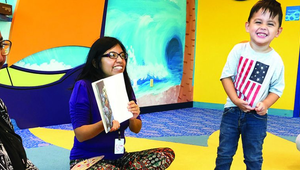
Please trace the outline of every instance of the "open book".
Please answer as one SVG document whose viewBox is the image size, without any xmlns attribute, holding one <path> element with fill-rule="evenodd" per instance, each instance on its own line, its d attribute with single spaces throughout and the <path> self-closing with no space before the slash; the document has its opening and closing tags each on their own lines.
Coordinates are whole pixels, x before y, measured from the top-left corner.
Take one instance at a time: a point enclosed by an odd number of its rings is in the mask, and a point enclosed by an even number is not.
<svg viewBox="0 0 300 170">
<path fill-rule="evenodd" d="M 108 133 L 110 130 L 112 126 L 112 120 L 116 120 L 120 123 L 121 123 L 129 119 L 133 116 L 131 112 L 129 112 L 127 108 L 129 100 L 127 94 L 124 80 L 123 73 L 120 73 L 94 82 L 93 81 L 92 86 L 101 117 L 104 127 L 106 133 Z"/>
</svg>

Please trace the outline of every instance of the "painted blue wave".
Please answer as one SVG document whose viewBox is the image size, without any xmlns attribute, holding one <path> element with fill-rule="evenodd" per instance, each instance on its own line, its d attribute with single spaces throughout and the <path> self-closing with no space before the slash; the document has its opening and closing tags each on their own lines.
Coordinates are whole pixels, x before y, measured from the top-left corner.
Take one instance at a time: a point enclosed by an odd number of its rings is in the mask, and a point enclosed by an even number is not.
<svg viewBox="0 0 300 170">
<path fill-rule="evenodd" d="M 133 83 L 134 89 L 138 97 L 146 93 L 158 93 L 181 83 L 183 62 L 183 56 L 185 35 L 186 17 L 186 1 L 177 2 L 174 0 L 147 0 L 143 1 L 131 0 L 121 1 L 113 0 L 109 0 L 106 21 L 105 35 L 116 37 L 122 41 L 128 50 L 129 56 L 127 65 L 129 75 Z M 150 88 L 150 79 L 153 79 L 154 86 Z"/>
</svg>

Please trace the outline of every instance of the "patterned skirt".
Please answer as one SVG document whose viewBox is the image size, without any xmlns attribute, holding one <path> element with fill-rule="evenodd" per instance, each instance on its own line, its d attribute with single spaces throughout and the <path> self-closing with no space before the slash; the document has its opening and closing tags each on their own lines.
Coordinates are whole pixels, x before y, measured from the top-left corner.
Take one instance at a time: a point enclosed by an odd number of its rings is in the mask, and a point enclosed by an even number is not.
<svg viewBox="0 0 300 170">
<path fill-rule="evenodd" d="M 142 170 L 163 170 L 169 167 L 175 158 L 175 154 L 173 150 L 169 148 L 154 148 L 156 149 L 152 149 L 134 152 L 128 152 L 124 154 L 124 156 L 116 160 L 107 160 L 103 159 L 98 162 L 88 169 L 89 170 L 137 170 L 135 169 Z M 70 163 L 70 169 L 78 163 L 84 160 L 85 159 L 77 159 L 75 160 L 71 160 Z"/>
</svg>

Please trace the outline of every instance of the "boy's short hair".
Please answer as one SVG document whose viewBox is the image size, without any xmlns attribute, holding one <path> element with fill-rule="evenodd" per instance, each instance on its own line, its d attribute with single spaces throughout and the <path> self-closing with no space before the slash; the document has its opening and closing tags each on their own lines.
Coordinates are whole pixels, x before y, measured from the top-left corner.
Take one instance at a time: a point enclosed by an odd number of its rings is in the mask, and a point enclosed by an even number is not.
<svg viewBox="0 0 300 170">
<path fill-rule="evenodd" d="M 283 14 L 282 13 L 281 4 L 275 0 L 259 0 L 252 8 L 250 12 L 250 14 L 248 18 L 248 21 L 249 23 L 254 13 L 258 12 L 261 8 L 263 11 L 264 12 L 269 11 L 270 13 L 270 17 L 275 18 L 278 14 L 279 22 L 279 27 L 281 27 Z"/>
</svg>

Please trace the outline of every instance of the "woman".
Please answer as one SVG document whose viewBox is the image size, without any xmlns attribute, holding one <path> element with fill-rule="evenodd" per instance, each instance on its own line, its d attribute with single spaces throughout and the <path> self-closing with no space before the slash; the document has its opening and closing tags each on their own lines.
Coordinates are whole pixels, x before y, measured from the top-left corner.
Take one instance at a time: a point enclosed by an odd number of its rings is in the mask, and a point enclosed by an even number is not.
<svg viewBox="0 0 300 170">
<path fill-rule="evenodd" d="M 115 153 L 115 147 L 124 146 L 125 142 L 124 130 L 128 127 L 132 132 L 137 133 L 141 130 L 142 124 L 140 116 L 140 109 L 136 102 L 136 98 L 129 79 L 126 69 L 127 54 L 125 48 L 121 42 L 115 38 L 109 37 L 103 37 L 94 42 L 89 52 L 86 63 L 74 86 L 70 101 L 70 112 L 71 120 L 75 134 L 73 147 L 70 154 L 70 169 L 83 160 L 103 155 L 105 157 L 90 168 L 93 169 L 165 169 L 170 166 L 175 156 L 173 150 L 169 148 L 159 148 L 136 152 L 126 152 L 124 148 Z M 128 97 L 129 98 L 128 109 L 133 115 L 133 117 L 123 123 L 113 120 L 113 125 L 109 133 L 105 133 L 103 125 L 91 85 L 94 81 L 118 74 L 119 73 L 123 73 Z M 153 158 L 154 161 L 148 161 Z"/>
<path fill-rule="evenodd" d="M 27 159 L 26 153 L 23 146 L 22 142 L 22 138 L 17 134 L 15 132 L 8 113 L 6 105 L 3 102 L 1 98 L 0 101 L 0 169 L 3 170 L 36 170 L 38 169 L 31 161 Z M 3 38 L 1 32 L 0 33 L 0 69 L 5 64 L 6 58 L 10 51 L 11 43 L 12 45 L 11 41 L 7 40 L 3 40 Z"/>
</svg>

